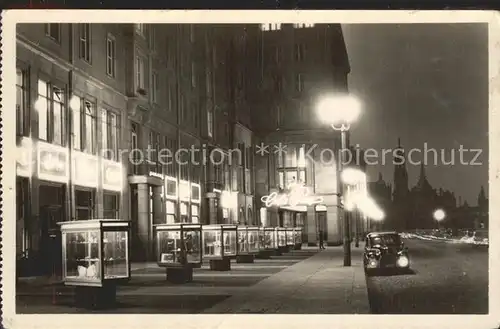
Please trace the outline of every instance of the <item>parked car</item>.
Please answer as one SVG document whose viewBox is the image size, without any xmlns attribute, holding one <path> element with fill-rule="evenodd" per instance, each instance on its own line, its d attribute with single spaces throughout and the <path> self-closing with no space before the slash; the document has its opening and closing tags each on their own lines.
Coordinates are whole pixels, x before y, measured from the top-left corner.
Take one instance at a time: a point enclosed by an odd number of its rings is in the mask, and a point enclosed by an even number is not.
<svg viewBox="0 0 500 329">
<path fill-rule="evenodd" d="M 410 260 L 407 247 L 404 244 L 400 235 L 396 232 L 392 231 L 390 232 L 372 232 L 367 234 L 365 242 L 365 248 L 363 256 L 363 260 L 365 272 L 369 276 L 382 269 L 408 270 L 410 266 Z"/>
</svg>

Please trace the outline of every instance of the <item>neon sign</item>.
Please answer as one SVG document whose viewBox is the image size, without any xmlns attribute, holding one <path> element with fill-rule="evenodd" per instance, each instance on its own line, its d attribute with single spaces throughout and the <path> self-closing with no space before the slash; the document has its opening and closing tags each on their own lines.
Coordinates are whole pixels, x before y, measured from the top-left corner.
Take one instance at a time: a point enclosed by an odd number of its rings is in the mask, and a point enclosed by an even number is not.
<svg viewBox="0 0 500 329">
<path fill-rule="evenodd" d="M 319 196 L 311 196 L 307 187 L 297 184 L 293 184 L 290 188 L 290 192 L 281 194 L 274 192 L 268 195 L 261 198 L 261 200 L 267 207 L 276 206 L 280 207 L 283 206 L 290 206 L 309 205 L 313 205 L 323 203 L 323 197 Z"/>
</svg>

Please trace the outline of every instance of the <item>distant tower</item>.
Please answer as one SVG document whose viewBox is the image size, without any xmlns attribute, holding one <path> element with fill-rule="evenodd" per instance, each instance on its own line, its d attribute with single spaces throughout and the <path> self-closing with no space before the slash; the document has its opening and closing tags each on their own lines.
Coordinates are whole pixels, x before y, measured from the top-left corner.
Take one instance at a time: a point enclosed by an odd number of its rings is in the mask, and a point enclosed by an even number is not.
<svg viewBox="0 0 500 329">
<path fill-rule="evenodd" d="M 398 144 L 394 154 L 394 177 L 392 198 L 393 200 L 394 216 L 392 225 L 394 228 L 403 229 L 408 227 L 409 213 L 409 200 L 408 177 L 405 152 L 401 144 L 400 138 L 398 138 Z"/>
</svg>

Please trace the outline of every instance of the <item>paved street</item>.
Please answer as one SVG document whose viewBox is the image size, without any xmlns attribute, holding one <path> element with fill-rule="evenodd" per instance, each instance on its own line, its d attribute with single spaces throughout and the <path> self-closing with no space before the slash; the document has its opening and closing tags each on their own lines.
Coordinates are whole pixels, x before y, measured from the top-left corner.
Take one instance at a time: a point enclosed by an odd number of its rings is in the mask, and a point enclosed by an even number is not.
<svg viewBox="0 0 500 329">
<path fill-rule="evenodd" d="M 367 285 L 372 313 L 393 314 L 484 314 L 488 312 L 488 249 L 480 246 L 457 244 L 442 242 L 407 239 L 405 242 L 409 249 L 413 274 L 377 276 L 367 278 Z"/>
<path fill-rule="evenodd" d="M 115 313 L 198 313 L 255 284 L 315 254 L 317 249 L 311 248 L 264 260 L 256 259 L 253 264 L 237 264 L 233 261 L 231 271 L 225 272 L 210 271 L 207 263 L 200 269 L 194 269 L 194 282 L 181 285 L 177 285 L 166 282 L 165 277 L 165 270 L 156 266 L 156 264 L 134 264 L 131 281 L 126 285 L 119 287 L 117 299 L 119 304 L 117 309 L 98 312 Z M 73 288 L 64 286 L 60 284 L 48 284 L 43 281 L 39 283 L 22 283 L 18 285 L 16 305 L 18 313 L 80 313 L 86 311 L 72 307 L 73 299 Z"/>
</svg>

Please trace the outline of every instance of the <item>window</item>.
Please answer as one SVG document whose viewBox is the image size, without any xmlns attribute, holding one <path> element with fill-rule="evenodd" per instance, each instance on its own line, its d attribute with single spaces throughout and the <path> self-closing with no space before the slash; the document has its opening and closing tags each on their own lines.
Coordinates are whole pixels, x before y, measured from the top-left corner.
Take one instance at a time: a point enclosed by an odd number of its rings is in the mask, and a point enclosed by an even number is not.
<svg viewBox="0 0 500 329">
<path fill-rule="evenodd" d="M 280 30 L 281 28 L 281 23 L 273 23 L 271 24 L 261 24 L 260 28 L 261 28 L 262 31 L 271 31 Z"/>
<path fill-rule="evenodd" d="M 159 76 L 157 72 L 153 72 L 152 75 L 152 86 L 151 91 L 152 101 L 155 103 L 159 102 L 158 101 L 159 82 Z"/>
<path fill-rule="evenodd" d="M 79 24 L 79 54 L 80 58 L 89 63 L 91 63 L 91 24 Z"/>
<path fill-rule="evenodd" d="M 87 190 L 75 189 L 75 200 L 76 220 L 88 220 L 93 218 L 94 214 L 94 190 Z"/>
<path fill-rule="evenodd" d="M 299 62 L 303 61 L 304 57 L 304 45 L 302 44 L 295 44 L 295 59 L 298 63 Z"/>
<path fill-rule="evenodd" d="M 159 156 L 160 146 L 160 134 L 153 131 L 150 131 L 149 135 L 148 144 L 147 159 L 150 165 L 149 167 L 150 171 L 157 173 L 162 173 L 162 168 L 158 161 L 159 159 L 158 154 Z"/>
<path fill-rule="evenodd" d="M 61 25 L 57 23 L 48 23 L 50 24 L 45 24 L 45 29 L 46 35 L 55 41 L 59 43 L 60 43 L 61 39 Z"/>
<path fill-rule="evenodd" d="M 278 75 L 276 76 L 275 77 L 275 92 L 280 93 L 281 93 L 282 89 L 282 77 Z"/>
<path fill-rule="evenodd" d="M 38 112 L 39 130 L 39 139 L 63 146 L 66 140 L 65 137 L 65 99 L 64 90 L 40 79 L 38 82 L 38 99 L 34 105 Z"/>
<path fill-rule="evenodd" d="M 296 91 L 298 92 L 302 92 L 303 88 L 303 77 L 301 73 L 297 73 L 299 74 L 296 74 L 295 81 Z"/>
<path fill-rule="evenodd" d="M 282 117 L 281 109 L 280 105 L 277 105 L 276 108 L 276 122 L 277 126 L 281 126 L 281 115 Z"/>
<path fill-rule="evenodd" d="M 169 150 L 171 152 L 165 152 L 162 154 L 166 155 L 164 154 L 171 156 L 170 158 L 166 157 L 164 157 L 164 163 L 166 167 L 165 170 L 165 174 L 166 176 L 175 177 L 177 172 L 176 167 L 176 162 L 174 158 L 176 150 L 177 150 L 177 142 L 175 139 L 171 139 L 167 137 L 164 137 L 164 144 L 165 148 Z"/>
<path fill-rule="evenodd" d="M 149 42 L 150 50 L 154 52 L 155 50 L 156 52 L 156 30 L 154 26 L 153 25 L 149 25 Z"/>
<path fill-rule="evenodd" d="M 300 23 L 298 24 L 293 24 L 294 28 L 309 28 L 314 27 L 315 24 L 313 23 Z"/>
<path fill-rule="evenodd" d="M 199 223 L 199 206 L 197 205 L 191 205 L 191 222 L 194 223 Z"/>
<path fill-rule="evenodd" d="M 29 93 L 26 91 L 28 90 L 26 82 L 27 82 L 26 75 L 25 71 L 18 69 L 16 71 L 16 131 L 17 135 L 22 136 L 29 136 L 29 113 L 27 105 L 28 104 L 27 97 Z"/>
<path fill-rule="evenodd" d="M 191 63 L 191 84 L 193 88 L 196 87 L 196 66 L 194 61 L 192 62 Z"/>
<path fill-rule="evenodd" d="M 135 29 L 136 33 L 142 36 L 144 36 L 144 24 L 140 23 L 136 23 L 135 25 Z"/>
<path fill-rule="evenodd" d="M 108 35 L 106 43 L 106 71 L 107 75 L 113 78 L 115 77 L 116 65 L 116 41 L 114 37 L 110 35 Z"/>
<path fill-rule="evenodd" d="M 166 220 L 167 224 L 171 224 L 176 223 L 176 203 L 172 201 L 166 201 Z"/>
<path fill-rule="evenodd" d="M 105 219 L 119 219 L 119 195 L 116 193 L 112 193 L 104 192 L 103 197 L 103 208 L 104 210 L 103 214 Z"/>
<path fill-rule="evenodd" d="M 209 137 L 213 137 L 214 129 L 214 110 L 209 105 L 209 107 L 207 110 L 207 133 Z"/>
<path fill-rule="evenodd" d="M 193 43 L 194 43 L 195 39 L 195 33 L 194 26 L 192 23 L 190 26 L 190 32 L 189 30 L 190 36 L 190 42 Z"/>
<path fill-rule="evenodd" d="M 131 150 L 133 158 L 133 163 L 132 161 L 133 167 L 133 172 L 134 174 L 138 174 L 139 168 L 139 164 L 140 160 L 139 156 L 140 156 L 138 149 L 138 125 L 132 121 L 131 126 Z"/>
<path fill-rule="evenodd" d="M 136 87 L 139 91 L 139 89 L 145 90 L 145 65 L 143 56 L 141 54 L 137 54 L 136 57 L 136 63 L 135 67 L 136 71 Z"/>
<path fill-rule="evenodd" d="M 173 107 L 173 93 L 172 89 L 173 87 L 167 81 L 167 101 L 168 111 L 172 111 Z"/>
<path fill-rule="evenodd" d="M 88 153 L 94 154 L 96 150 L 96 112 L 95 105 L 91 102 L 87 100 L 81 99 L 77 96 L 73 96 L 78 100 L 81 105 L 80 107 L 73 109 L 73 145 L 76 150 L 84 151 Z"/>
<path fill-rule="evenodd" d="M 181 93 L 179 101 L 180 120 L 182 122 L 186 121 L 185 120 L 185 108 L 184 104 L 185 102 L 184 95 Z"/>
<path fill-rule="evenodd" d="M 103 154 L 106 159 L 118 161 L 118 141 L 119 131 L 118 116 L 114 112 L 107 110 L 103 109 L 101 114 L 102 138 L 102 144 Z"/>
</svg>

